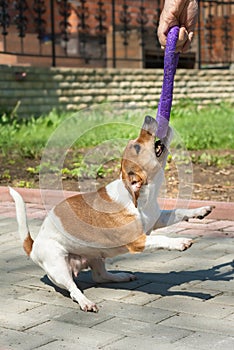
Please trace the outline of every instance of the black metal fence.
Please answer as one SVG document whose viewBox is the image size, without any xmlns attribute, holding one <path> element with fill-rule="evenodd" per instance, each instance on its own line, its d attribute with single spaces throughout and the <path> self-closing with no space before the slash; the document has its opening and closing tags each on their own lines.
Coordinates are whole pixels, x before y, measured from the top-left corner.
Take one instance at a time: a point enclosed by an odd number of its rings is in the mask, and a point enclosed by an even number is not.
<svg viewBox="0 0 234 350">
<path fill-rule="evenodd" d="M 0 64 L 23 64 L 51 66 L 100 67 L 113 67 L 158 68 L 163 66 L 163 53 L 158 42 L 156 33 L 160 14 L 163 4 L 162 0 L 109 0 L 104 1 L 80 0 L 0 0 Z M 199 0 L 199 19 L 194 42 L 189 53 L 181 56 L 180 66 L 190 68 L 208 68 L 212 67 L 227 68 L 234 62 L 234 1 L 222 0 Z"/>
</svg>

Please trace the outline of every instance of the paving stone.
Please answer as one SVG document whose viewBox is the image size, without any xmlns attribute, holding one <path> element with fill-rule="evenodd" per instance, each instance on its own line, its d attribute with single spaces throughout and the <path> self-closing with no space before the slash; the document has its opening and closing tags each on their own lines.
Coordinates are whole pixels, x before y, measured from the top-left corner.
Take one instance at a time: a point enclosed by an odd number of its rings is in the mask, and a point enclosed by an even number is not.
<svg viewBox="0 0 234 350">
<path fill-rule="evenodd" d="M 166 251 L 158 251 L 154 253 L 130 255 L 126 257 L 117 257 L 117 259 L 113 259 L 112 265 L 110 262 L 107 266 L 108 269 L 114 270 L 116 269 L 121 270 L 127 270 L 131 272 L 153 271 L 157 272 L 158 271 L 163 271 L 168 272 L 174 265 L 175 260 L 184 254 L 180 252 L 170 251 L 172 252 Z M 182 269 L 181 265 L 178 269 Z M 167 263 L 169 267 L 166 266 Z"/>
<path fill-rule="evenodd" d="M 45 283 L 43 283 L 41 276 L 37 277 L 34 277 L 21 280 L 17 282 L 16 283 L 17 286 L 22 288 L 22 287 L 26 288 L 28 293 L 32 291 L 33 290 L 37 290 L 41 289 L 48 290 L 53 290 L 53 288 L 49 285 Z M 43 270 L 40 270 L 42 274 L 40 275 L 43 275 Z"/>
<path fill-rule="evenodd" d="M 229 254 L 233 254 L 234 257 L 234 249 L 233 245 L 230 244 L 230 242 L 227 242 L 227 244 L 224 240 L 221 245 L 220 242 L 209 247 L 208 246 L 203 249 L 202 252 L 204 254 L 209 258 L 209 254 L 214 254 L 214 258 L 217 259 L 225 255 Z M 234 243 L 234 240 L 233 241 Z"/>
<path fill-rule="evenodd" d="M 106 313 L 106 315 L 110 315 L 115 316 L 121 318 L 125 318 L 133 320 L 137 320 L 145 322 L 152 322 L 153 325 L 160 322 L 164 319 L 167 319 L 176 313 L 171 311 L 152 307 L 147 309 L 143 306 L 138 306 L 134 304 L 128 304 L 120 302 L 104 301 L 106 302 L 100 303 L 101 310 L 101 314 Z"/>
<path fill-rule="evenodd" d="M 158 308 L 162 309 L 171 310 L 175 312 L 188 313 L 188 314 L 204 316 L 206 317 L 208 315 L 213 318 L 223 318 L 233 313 L 234 313 L 234 307 L 229 306 L 231 305 L 226 306 L 222 304 L 218 305 L 213 303 L 213 304 L 208 301 L 204 301 L 197 299 L 190 298 L 189 300 L 181 296 L 172 296 L 168 297 L 164 297 L 152 302 L 146 305 L 149 307 Z"/>
<path fill-rule="evenodd" d="M 169 290 L 171 285 L 162 283 L 158 283 L 154 282 L 156 283 L 149 283 L 143 286 L 138 288 L 137 291 L 138 291 L 154 295 L 155 296 L 162 296 L 170 294 Z"/>
<path fill-rule="evenodd" d="M 15 233 L 16 235 L 17 229 L 17 224 L 15 219 L 12 219 L 14 220 L 8 218 L 2 219 L 1 217 L 0 226 L 1 232 L 1 236 L 4 235 L 6 235 L 6 233 Z"/>
<path fill-rule="evenodd" d="M 20 281 L 24 281 L 28 279 L 27 275 L 26 274 L 22 274 L 15 272 L 9 272 L 4 269 L 4 265 L 0 270 L 1 276 L 3 277 L 1 281 L 0 280 L 0 285 L 4 287 L 5 286 L 9 286 L 7 287 L 13 288 L 11 287 L 15 285 Z M 7 284 L 6 282 L 7 280 Z"/>
<path fill-rule="evenodd" d="M 215 297 L 220 294 L 220 292 L 214 290 L 202 288 L 202 285 L 200 285 L 194 281 L 193 284 L 187 283 L 183 284 L 179 286 L 172 287 L 167 295 L 178 296 L 182 296 L 185 298 L 196 298 L 202 300 L 202 301 L 209 300 Z"/>
<path fill-rule="evenodd" d="M 148 303 L 153 301 L 161 297 L 162 296 L 157 295 L 153 295 L 147 294 L 146 293 L 134 290 L 134 291 L 131 292 L 127 294 L 127 295 L 120 299 L 121 302 L 129 304 L 140 305 L 147 305 Z"/>
<path fill-rule="evenodd" d="M 90 288 L 86 290 L 85 291 L 85 296 L 89 299 L 95 302 L 95 303 L 99 303 L 103 301 L 104 300 L 119 300 L 126 296 L 130 293 L 129 290 L 118 289 L 117 286 L 114 286 L 109 288 L 105 288 L 101 285 L 94 288 Z M 126 288 L 128 288 L 127 286 L 126 284 Z"/>
<path fill-rule="evenodd" d="M 187 228 L 182 231 L 180 231 L 178 235 L 186 236 L 191 237 L 191 236 L 195 238 L 196 237 L 208 238 L 211 237 L 222 237 L 224 238 L 228 236 L 228 233 L 221 230 L 209 230 L 205 227 L 206 228 L 202 228 L 190 227 L 192 228 Z M 231 235 L 229 236 L 232 236 L 232 232 Z"/>
<path fill-rule="evenodd" d="M 81 344 L 79 340 L 78 341 L 74 343 L 67 341 L 53 341 L 41 346 L 36 348 L 38 350 L 79 350 L 80 347 L 82 347 L 82 350 L 94 350 L 94 348 L 89 345 Z M 99 347 L 95 349 L 101 349 L 101 347 Z M 103 347 L 102 348 L 103 350 Z"/>
<path fill-rule="evenodd" d="M 107 309 L 101 309 L 100 312 L 96 313 L 87 313 L 83 312 L 80 310 L 73 310 L 71 311 L 56 317 L 55 318 L 56 321 L 67 323 L 80 326 L 83 327 L 90 327 L 90 328 L 98 324 L 110 319 L 114 317 L 112 313 L 109 314 L 107 311 L 109 308 Z"/>
<path fill-rule="evenodd" d="M 155 274 L 148 273 L 145 282 L 142 281 L 142 285 L 133 291 L 135 292 L 143 294 L 147 293 L 147 297 L 146 301 L 150 299 L 155 299 L 159 298 L 163 295 L 180 295 L 199 298 L 203 300 L 206 300 L 211 298 L 220 293 L 213 290 L 208 289 L 204 290 L 201 285 L 198 284 L 202 281 L 196 275 L 191 278 L 190 274 L 185 271 L 181 273 L 177 280 L 172 278 L 173 276 L 175 279 L 175 274 L 174 272 L 167 274 L 159 276 L 161 274 L 156 274 L 157 275 L 154 279 Z M 130 294 L 128 292 L 123 293 L 124 297 L 119 299 L 120 301 L 124 301 L 125 297 L 127 299 Z M 104 297 L 110 300 L 115 299 L 111 297 L 111 292 Z M 102 288 L 98 289 L 98 296 L 103 297 L 101 293 Z M 155 282 L 148 282 L 151 280 L 157 280 Z M 127 285 L 126 283 L 124 289 L 128 289 Z M 134 303 L 134 296 L 131 301 Z M 137 276 L 142 274 L 143 273 L 138 273 Z M 114 288 L 118 288 L 117 284 Z M 93 289 L 94 294 L 96 289 Z M 118 292 L 116 294 L 118 297 Z M 159 279 L 162 276 L 161 280 Z M 199 285 L 199 287 L 195 286 Z"/>
<path fill-rule="evenodd" d="M 217 220 L 209 224 L 209 230 L 218 230 L 216 229 L 222 230 L 227 228 L 233 225 L 233 221 L 225 220 Z"/>
<path fill-rule="evenodd" d="M 161 344 L 159 339 L 154 339 L 143 337 L 145 338 L 133 337 L 124 337 L 124 338 L 112 344 L 108 345 L 103 348 L 103 350 L 127 350 L 125 349 L 132 350 L 146 349 L 155 350 L 174 350 L 175 348 L 175 343 L 172 344 L 168 342 L 167 344 L 166 340 L 167 339 L 161 340 L 165 342 Z"/>
<path fill-rule="evenodd" d="M 179 348 L 182 346 L 185 348 L 190 349 L 208 350 L 212 349 L 219 350 L 223 349 L 228 350 L 233 350 L 234 341 L 234 337 L 223 336 L 219 334 L 213 334 L 202 332 L 195 332 L 187 337 L 180 340 L 173 344 Z"/>
<path fill-rule="evenodd" d="M 212 281 L 213 280 L 209 280 L 202 282 L 203 283 L 197 285 L 197 287 L 198 289 L 200 285 L 202 287 L 200 288 L 211 289 L 216 291 L 229 292 L 233 292 L 234 288 L 234 280 L 227 281 L 220 279 L 219 281 L 217 277 L 217 279 Z"/>
<path fill-rule="evenodd" d="M 234 313 L 230 315 L 229 314 L 226 318 L 225 316 L 225 320 L 229 321 L 233 323 L 234 321 Z"/>
<path fill-rule="evenodd" d="M 22 312 L 20 314 L 29 318 L 37 320 L 37 324 L 42 324 L 48 321 L 59 318 L 66 314 L 68 310 L 72 310 L 72 308 L 65 308 L 62 306 L 58 306 L 45 304 L 41 304 L 36 307 L 31 309 L 25 310 Z"/>
<path fill-rule="evenodd" d="M 0 322 L 1 326 L 7 329 L 11 329 L 21 331 L 23 331 L 27 329 L 35 326 L 41 323 L 40 322 L 40 321 L 33 318 L 29 317 L 25 315 L 14 313 L 4 312 L 0 311 Z"/>
<path fill-rule="evenodd" d="M 194 270 L 194 267 L 190 268 L 189 268 L 184 272 L 183 272 L 186 277 L 187 275 L 188 279 L 184 281 L 190 283 L 190 285 L 196 285 L 198 289 L 199 288 L 218 290 L 216 288 L 214 289 L 211 285 L 212 284 L 213 284 L 213 286 L 216 281 L 228 281 L 232 279 L 233 277 L 232 267 L 232 263 L 228 262 L 218 261 L 223 263 L 221 264 L 214 264 L 214 261 L 210 261 L 210 266 L 213 266 L 211 267 L 206 269 Z M 208 279 L 210 282 L 210 286 L 207 286 L 207 283 L 204 284 Z M 225 290 L 221 288 L 220 291 L 225 291 Z"/>
<path fill-rule="evenodd" d="M 100 347 L 120 339 L 119 335 L 104 328 L 102 330 L 98 330 L 93 328 L 83 327 L 76 325 L 68 323 L 56 321 L 52 320 L 52 321 L 39 325 L 27 331 L 27 335 L 34 334 L 38 334 L 36 333 L 44 334 L 44 336 L 52 336 L 54 340 L 64 341 L 75 344 L 79 344 L 79 346 L 83 346 L 83 344 L 90 347 L 92 349 L 97 349 Z"/>
<path fill-rule="evenodd" d="M 215 303 L 219 304 L 228 305 L 234 306 L 234 294 L 232 291 L 229 295 L 227 294 L 218 295 L 214 298 L 210 300 L 210 303 Z"/>
<path fill-rule="evenodd" d="M 32 350 L 32 349 L 40 347 L 42 345 L 50 343 L 53 339 L 49 336 L 51 335 L 45 336 L 41 334 L 29 335 L 27 333 L 10 329 L 8 329 L 0 328 L 0 346 L 1 350 Z"/>
<path fill-rule="evenodd" d="M 151 234 L 152 235 L 162 234 L 163 235 L 176 234 L 180 234 L 181 231 L 184 231 L 185 227 L 186 229 L 188 224 L 187 221 L 184 225 L 184 223 L 179 223 L 172 226 L 168 226 L 163 228 L 158 229 L 158 230 Z M 204 228 L 204 225 L 201 227 Z M 192 225 L 191 227 L 193 227 Z"/>
<path fill-rule="evenodd" d="M 220 258 L 216 260 L 216 262 L 218 265 L 225 264 L 229 265 L 233 265 L 233 253 L 229 254 L 226 254 Z M 232 244 L 234 243 L 234 242 L 229 243 Z"/>
<path fill-rule="evenodd" d="M 154 338 L 156 342 L 164 342 L 169 343 L 177 340 L 183 337 L 187 336 L 192 333 L 185 329 L 181 329 L 170 327 L 162 327 L 161 324 L 155 324 L 128 318 L 123 318 L 115 317 L 111 319 L 93 327 L 92 329 L 100 329 L 98 330 L 104 329 L 109 332 L 112 332 L 119 335 L 124 335 L 132 337 L 140 337 L 144 336 L 146 338 Z"/>
<path fill-rule="evenodd" d="M 72 300 L 69 296 L 68 292 L 64 291 L 64 295 L 52 289 L 50 290 L 43 290 L 39 289 L 41 290 L 34 291 L 24 295 L 18 299 L 22 300 L 29 300 L 35 302 L 40 302 L 49 305 L 54 305 L 72 308 L 79 308 L 78 304 L 72 301 Z"/>
<path fill-rule="evenodd" d="M 20 303 L 17 299 L 9 298 L 8 297 L 8 293 L 5 297 L 4 303 L 2 304 L 1 305 L 1 312 L 10 313 L 17 313 L 19 314 L 29 310 L 37 307 L 40 306 L 40 303 L 37 303 L 29 301 L 22 301 L 21 299 Z"/>
<path fill-rule="evenodd" d="M 29 289 L 27 288 L 17 286 L 13 284 L 14 285 L 9 285 L 5 283 L 0 282 L 0 297 L 2 300 L 2 302 L 5 298 L 9 298 L 16 299 L 28 293 L 29 291 Z M 1 274 L 1 270 L 0 272 Z"/>
<path fill-rule="evenodd" d="M 4 250 L 6 250 L 10 248 L 8 247 L 13 247 L 18 249 L 20 247 L 19 244 L 19 239 L 18 234 L 12 231 L 6 234 L 0 234 L 0 242 L 3 249 Z"/>
<path fill-rule="evenodd" d="M 196 331 L 202 331 L 206 330 L 206 332 L 225 335 L 230 336 L 234 336 L 234 331 L 232 322 L 220 319 L 201 316 L 182 314 L 184 313 L 174 316 L 161 322 L 160 325 L 168 327 L 175 327 L 179 329 L 179 330 L 184 329 Z"/>
<path fill-rule="evenodd" d="M 234 231 L 234 225 L 231 224 L 230 226 L 223 228 L 224 233 L 225 232 L 228 232 L 233 233 Z"/>
<path fill-rule="evenodd" d="M 39 266 L 34 264 L 31 260 L 26 258 L 25 256 L 20 256 L 22 257 L 11 258 L 13 259 L 6 262 L 5 267 L 6 271 L 10 273 L 21 274 L 25 276 L 36 276 L 39 278 L 43 275 L 43 271 Z"/>
<path fill-rule="evenodd" d="M 154 283 L 157 282 L 161 284 L 167 284 L 168 288 L 185 283 L 189 283 L 191 284 L 193 283 L 196 277 L 194 274 L 194 280 L 191 272 L 185 271 L 181 271 L 175 272 L 177 271 L 170 271 L 172 272 L 160 273 L 157 272 L 153 273 L 136 273 L 137 276 L 143 280 L 145 280 L 148 282 Z"/>
<path fill-rule="evenodd" d="M 218 265 L 217 260 L 209 259 L 204 256 L 199 259 L 199 255 L 197 254 L 195 255 L 187 255 L 182 256 L 170 263 L 166 263 L 169 268 L 172 268 L 174 263 L 175 268 L 181 268 L 182 270 L 191 271 L 191 279 L 197 275 L 204 274 L 202 275 L 209 274 L 213 266 Z"/>
</svg>

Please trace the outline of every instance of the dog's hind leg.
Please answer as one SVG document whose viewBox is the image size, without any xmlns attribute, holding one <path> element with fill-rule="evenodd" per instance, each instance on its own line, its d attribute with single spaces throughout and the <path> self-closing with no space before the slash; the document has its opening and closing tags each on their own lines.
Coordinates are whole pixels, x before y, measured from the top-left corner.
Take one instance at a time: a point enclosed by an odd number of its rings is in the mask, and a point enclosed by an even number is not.
<svg viewBox="0 0 234 350">
<path fill-rule="evenodd" d="M 51 245 L 47 241 L 46 249 L 43 244 L 43 249 L 37 246 L 37 251 L 32 252 L 32 256 L 33 261 L 39 264 L 45 271 L 49 279 L 57 286 L 64 289 L 68 290 L 72 299 L 78 303 L 83 311 L 90 311 L 97 312 L 98 310 L 96 304 L 86 298 L 83 294 L 79 289 L 75 283 L 72 276 L 72 270 L 68 262 L 67 255 L 62 248 L 60 249 L 57 243 L 56 248 L 53 241 Z M 49 251 L 49 253 L 45 254 L 45 250 Z M 40 253 L 43 250 L 41 254 Z"/>
<path fill-rule="evenodd" d="M 162 210 L 158 219 L 153 229 L 156 229 L 175 224 L 182 221 L 187 221 L 192 218 L 195 218 L 202 219 L 205 217 L 210 214 L 214 207 L 212 206 L 205 206 L 200 208 L 192 209 L 182 209 L 166 210 Z"/>
<path fill-rule="evenodd" d="M 115 282 L 128 282 L 136 279 L 135 275 L 128 273 L 123 272 L 113 273 L 107 271 L 105 267 L 105 263 L 103 259 L 97 258 L 98 259 L 93 259 L 89 261 L 89 266 L 91 267 L 92 271 L 92 277 L 94 281 L 98 283 Z"/>
</svg>

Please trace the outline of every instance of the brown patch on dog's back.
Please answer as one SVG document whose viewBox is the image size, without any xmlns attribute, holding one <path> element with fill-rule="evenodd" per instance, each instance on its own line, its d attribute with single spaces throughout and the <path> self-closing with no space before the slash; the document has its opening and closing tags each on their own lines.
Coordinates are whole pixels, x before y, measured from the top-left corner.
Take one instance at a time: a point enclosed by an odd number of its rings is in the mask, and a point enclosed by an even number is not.
<svg viewBox="0 0 234 350">
<path fill-rule="evenodd" d="M 109 196 L 106 191 L 106 189 L 107 188 L 103 187 L 99 189 L 97 193 L 99 194 L 101 198 L 105 200 L 105 201 L 110 203 L 113 202 L 111 198 Z"/>
<path fill-rule="evenodd" d="M 112 200 L 107 193 L 105 187 L 95 192 L 77 195 L 67 199 L 55 207 L 54 212 L 60 219 L 63 229 L 70 235 L 82 241 L 88 246 L 93 246 L 105 248 L 111 248 L 125 246 L 130 242 L 136 241 L 143 232 L 142 225 L 137 217 L 122 205 Z"/>
</svg>

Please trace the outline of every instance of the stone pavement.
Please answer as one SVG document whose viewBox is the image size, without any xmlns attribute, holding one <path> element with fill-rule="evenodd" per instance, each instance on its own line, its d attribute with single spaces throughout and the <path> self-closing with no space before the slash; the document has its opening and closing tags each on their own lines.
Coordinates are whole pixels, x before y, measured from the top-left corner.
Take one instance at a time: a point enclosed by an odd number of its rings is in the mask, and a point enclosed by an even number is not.
<svg viewBox="0 0 234 350">
<path fill-rule="evenodd" d="M 57 350 L 64 349 L 68 350 L 79 349 L 128 350 L 145 348 L 160 350 L 221 349 L 234 350 L 234 300 L 233 296 L 234 284 L 233 278 L 234 254 L 234 217 L 216 220 L 215 213 L 203 221 L 193 220 L 160 230 L 171 236 L 185 236 L 195 238 L 195 244 L 186 252 L 160 251 L 154 254 L 124 255 L 108 261 L 109 270 L 134 271 L 138 280 L 127 283 L 98 285 L 92 282 L 89 271 L 81 272 L 77 283 L 87 297 L 98 303 L 99 309 L 98 314 L 81 312 L 79 306 L 70 299 L 65 291 L 58 290 L 49 282 L 43 271 L 32 262 L 24 253 L 18 236 L 13 203 L 5 200 L 0 203 L 0 261 L 1 276 L 0 325 L 0 350 Z M 37 234 L 45 213 L 41 204 L 27 204 L 30 228 L 33 235 Z M 233 213 L 234 203 L 230 203 L 228 210 Z"/>
</svg>

